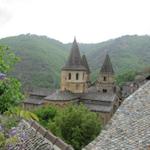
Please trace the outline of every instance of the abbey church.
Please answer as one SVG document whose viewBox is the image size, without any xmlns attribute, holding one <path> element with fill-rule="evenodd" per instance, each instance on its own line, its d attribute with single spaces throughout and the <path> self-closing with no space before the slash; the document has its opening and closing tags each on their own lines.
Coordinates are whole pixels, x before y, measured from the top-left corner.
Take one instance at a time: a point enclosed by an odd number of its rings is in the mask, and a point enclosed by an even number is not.
<svg viewBox="0 0 150 150">
<path fill-rule="evenodd" d="M 93 83 L 95 84 L 91 84 L 90 77 L 90 69 L 85 55 L 84 54 L 81 58 L 79 47 L 76 41 L 76 39 L 74 39 L 68 60 L 61 70 L 61 78 L 60 89 L 47 96 L 43 98 L 40 102 L 41 105 L 46 104 L 52 104 L 56 105 L 63 106 L 67 105 L 69 103 L 73 103 L 77 104 L 82 103 L 88 108 L 92 111 L 99 113 L 101 117 L 103 124 L 106 124 L 107 122 L 111 117 L 119 106 L 121 102 L 121 96 L 119 87 L 116 86 L 114 77 L 115 75 L 109 55 L 107 53 L 105 59 L 98 75 L 97 76 L 97 80 Z"/>
</svg>

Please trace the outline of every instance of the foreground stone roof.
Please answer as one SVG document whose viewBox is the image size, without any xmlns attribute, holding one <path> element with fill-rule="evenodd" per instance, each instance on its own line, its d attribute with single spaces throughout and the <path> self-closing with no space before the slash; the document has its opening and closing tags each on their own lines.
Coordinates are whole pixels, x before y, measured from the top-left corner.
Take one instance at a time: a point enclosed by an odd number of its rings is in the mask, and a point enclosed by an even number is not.
<svg viewBox="0 0 150 150">
<path fill-rule="evenodd" d="M 126 99 L 124 101 L 120 107 L 114 115 L 108 124 L 98 137 L 91 143 L 84 148 L 84 150 L 148 150 L 150 147 L 150 81 L 149 81 L 134 93 Z"/>
<path fill-rule="evenodd" d="M 33 121 L 34 122 L 30 122 L 30 123 L 24 120 L 23 119 L 15 129 L 16 134 L 19 138 L 19 142 L 18 140 L 17 144 L 11 146 L 10 150 L 73 150 L 73 148 L 65 143 L 59 138 L 55 136 L 51 133 L 45 129 L 37 123 Z"/>
</svg>

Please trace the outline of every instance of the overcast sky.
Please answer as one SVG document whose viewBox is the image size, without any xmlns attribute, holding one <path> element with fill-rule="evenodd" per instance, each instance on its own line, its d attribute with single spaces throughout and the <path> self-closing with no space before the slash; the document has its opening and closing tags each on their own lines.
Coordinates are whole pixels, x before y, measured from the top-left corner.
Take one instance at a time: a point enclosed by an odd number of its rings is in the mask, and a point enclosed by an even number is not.
<svg viewBox="0 0 150 150">
<path fill-rule="evenodd" d="M 131 35 L 136 34 L 141 35 L 150 34 L 150 0 L 0 0 L 0 38 L 14 35 L 30 33 L 32 34 L 45 35 L 63 42 L 72 42 L 74 36 L 76 36 L 79 43 L 80 42 L 88 43 L 95 42 L 93 43 L 104 41 L 109 39 L 118 37 L 124 35 L 130 34 Z"/>
</svg>

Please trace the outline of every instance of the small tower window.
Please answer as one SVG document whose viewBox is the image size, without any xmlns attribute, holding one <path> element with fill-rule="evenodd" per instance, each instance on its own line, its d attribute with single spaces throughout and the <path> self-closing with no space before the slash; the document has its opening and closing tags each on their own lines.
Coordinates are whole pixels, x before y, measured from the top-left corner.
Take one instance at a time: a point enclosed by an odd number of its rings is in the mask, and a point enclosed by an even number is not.
<svg viewBox="0 0 150 150">
<path fill-rule="evenodd" d="M 106 81 L 106 76 L 104 76 L 103 80 Z"/>
<path fill-rule="evenodd" d="M 76 80 L 79 80 L 79 73 L 76 73 Z"/>
<path fill-rule="evenodd" d="M 83 74 L 83 81 L 84 79 L 84 72 Z"/>
<path fill-rule="evenodd" d="M 107 93 L 107 89 L 103 89 L 103 93 Z"/>
<path fill-rule="evenodd" d="M 68 78 L 70 81 L 71 79 L 71 73 L 69 73 Z"/>
<path fill-rule="evenodd" d="M 116 92 L 116 87 L 114 87 L 114 92 Z"/>
</svg>

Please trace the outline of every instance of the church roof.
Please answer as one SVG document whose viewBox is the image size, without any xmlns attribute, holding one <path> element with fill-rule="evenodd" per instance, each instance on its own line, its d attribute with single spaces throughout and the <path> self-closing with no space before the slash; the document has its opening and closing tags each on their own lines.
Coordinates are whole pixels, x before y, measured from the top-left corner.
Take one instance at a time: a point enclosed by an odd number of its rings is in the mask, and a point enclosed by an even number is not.
<svg viewBox="0 0 150 150">
<path fill-rule="evenodd" d="M 64 70 L 87 70 L 83 64 L 82 65 L 82 60 L 80 54 L 79 48 L 75 38 L 74 39 L 71 50 L 70 55 L 67 62 L 63 68 L 61 69 Z"/>
<path fill-rule="evenodd" d="M 104 105 L 103 107 L 103 105 L 89 104 L 85 103 L 84 105 L 92 111 L 99 112 L 112 112 L 113 106 L 113 105 L 106 106 Z"/>
<path fill-rule="evenodd" d="M 82 62 L 83 64 L 86 68 L 88 73 L 90 73 L 90 69 L 85 55 L 83 55 L 82 58 Z"/>
<path fill-rule="evenodd" d="M 79 96 L 76 94 L 74 94 L 68 91 L 63 91 L 57 90 L 57 91 L 51 94 L 45 98 L 44 99 L 44 100 L 51 101 L 64 101 L 67 100 L 65 101 L 69 100 L 73 100 L 78 99 Z"/>
<path fill-rule="evenodd" d="M 26 99 L 24 102 L 23 100 L 23 104 L 27 104 L 40 105 L 44 104 L 44 101 L 37 99 L 31 98 Z"/>
<path fill-rule="evenodd" d="M 116 94 L 112 93 L 108 93 L 96 92 L 98 91 L 94 92 L 90 91 L 89 92 L 82 95 L 81 98 L 81 99 L 86 100 L 96 100 L 94 101 L 98 100 L 96 101 L 109 102 L 113 102 L 116 98 Z"/>
<path fill-rule="evenodd" d="M 108 54 L 106 56 L 103 64 L 100 72 L 103 73 L 115 74 L 114 73 L 114 72 L 110 58 Z"/>
</svg>

